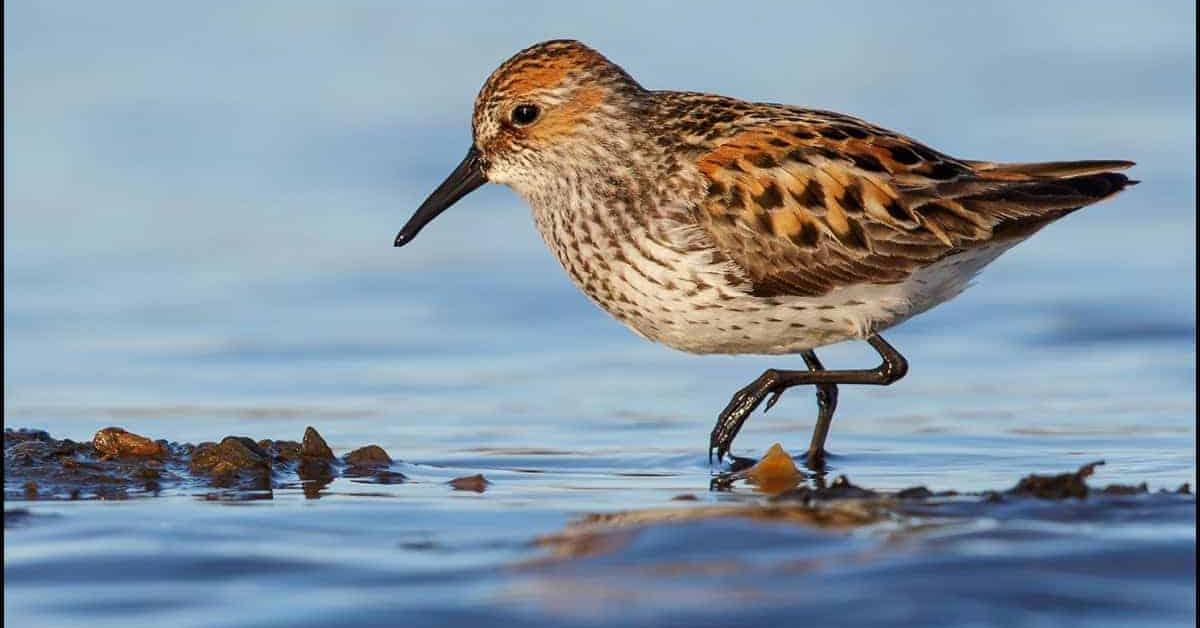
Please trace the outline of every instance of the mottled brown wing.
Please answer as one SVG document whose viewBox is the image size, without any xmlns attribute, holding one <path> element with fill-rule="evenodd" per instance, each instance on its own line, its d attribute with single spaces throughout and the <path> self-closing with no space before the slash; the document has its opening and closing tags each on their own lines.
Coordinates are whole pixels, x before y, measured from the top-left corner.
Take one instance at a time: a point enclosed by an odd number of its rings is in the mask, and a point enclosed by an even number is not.
<svg viewBox="0 0 1200 628">
<path fill-rule="evenodd" d="M 1110 171 L 1133 165 L 1128 162 L 1058 162 L 1051 164 L 1002 164 L 956 160 L 899 135 L 841 115 L 787 109 L 775 120 L 764 120 L 758 111 L 753 125 L 743 125 L 715 140 L 696 163 L 709 182 L 708 196 L 695 210 L 697 220 L 708 232 L 718 247 L 744 270 L 755 295 L 818 296 L 844 285 L 901 282 L 915 271 L 946 256 L 998 238 L 1025 237 L 1053 219 L 1115 193 L 1129 183 L 1127 177 Z"/>
</svg>

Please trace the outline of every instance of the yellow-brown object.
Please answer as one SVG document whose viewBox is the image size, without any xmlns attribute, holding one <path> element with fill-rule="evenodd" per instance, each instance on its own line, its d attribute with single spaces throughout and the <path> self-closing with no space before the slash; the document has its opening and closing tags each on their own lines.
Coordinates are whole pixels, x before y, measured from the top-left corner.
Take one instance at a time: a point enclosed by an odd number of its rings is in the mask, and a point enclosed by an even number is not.
<svg viewBox="0 0 1200 628">
<path fill-rule="evenodd" d="M 796 487 L 803 478 L 802 474 L 796 466 L 792 458 L 779 443 L 774 443 L 756 465 L 746 471 L 747 482 L 755 485 L 759 491 L 771 494 L 778 494 Z"/>
<path fill-rule="evenodd" d="M 166 449 L 160 444 L 146 437 L 132 433 L 118 427 L 109 427 L 98 431 L 93 438 L 93 445 L 99 454 L 105 457 L 149 457 L 160 458 L 166 455 Z"/>
</svg>

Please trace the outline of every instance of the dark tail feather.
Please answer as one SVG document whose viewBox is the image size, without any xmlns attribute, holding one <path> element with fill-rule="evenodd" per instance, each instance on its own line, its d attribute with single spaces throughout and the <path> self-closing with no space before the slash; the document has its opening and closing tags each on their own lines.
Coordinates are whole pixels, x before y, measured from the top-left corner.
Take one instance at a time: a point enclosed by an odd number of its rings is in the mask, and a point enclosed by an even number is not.
<svg viewBox="0 0 1200 628">
<path fill-rule="evenodd" d="M 1109 198 L 1127 187 L 1139 183 L 1120 173 L 1105 171 L 1096 173 L 1056 178 L 1041 178 L 1007 183 L 1000 188 L 958 200 L 969 210 L 992 216 L 995 221 L 993 232 L 996 237 L 1023 237 L 1031 234 L 1047 224 L 1081 208 Z M 1074 169 L 1087 169 L 1083 164 L 1126 164 L 1130 162 L 1069 162 Z M 1046 164 L 1068 169 L 1068 165 Z M 1044 164 L 1031 164 L 1038 167 Z"/>
<path fill-rule="evenodd" d="M 1108 173 L 1126 169 L 1133 166 L 1135 162 L 1120 160 L 1082 160 L 1078 161 L 1016 163 L 1003 163 L 976 161 L 967 162 L 977 173 L 990 178 L 1002 178 L 1009 176 L 1022 179 L 1033 178 L 1063 178 Z"/>
</svg>

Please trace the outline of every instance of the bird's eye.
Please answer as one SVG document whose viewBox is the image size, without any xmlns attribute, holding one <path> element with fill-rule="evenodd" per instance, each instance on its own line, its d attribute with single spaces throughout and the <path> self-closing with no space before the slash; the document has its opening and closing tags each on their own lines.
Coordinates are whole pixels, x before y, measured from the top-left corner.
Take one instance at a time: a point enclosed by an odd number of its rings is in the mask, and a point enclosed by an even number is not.
<svg viewBox="0 0 1200 628">
<path fill-rule="evenodd" d="M 540 113 L 540 109 L 536 105 L 528 104 L 522 104 L 515 107 L 510 115 L 513 123 L 518 126 L 527 126 L 536 121 Z"/>
</svg>

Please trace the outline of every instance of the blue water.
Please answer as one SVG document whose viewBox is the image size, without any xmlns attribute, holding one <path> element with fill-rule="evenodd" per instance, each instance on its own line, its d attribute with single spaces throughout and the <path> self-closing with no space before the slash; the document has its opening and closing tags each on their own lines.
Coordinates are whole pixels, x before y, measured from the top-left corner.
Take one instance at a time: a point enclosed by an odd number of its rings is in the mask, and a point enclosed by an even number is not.
<svg viewBox="0 0 1200 628">
<path fill-rule="evenodd" d="M 538 239 L 523 203 L 507 189 L 488 187 L 466 198 L 402 251 L 390 246 L 396 230 L 466 150 L 473 96 L 489 72 L 508 55 L 537 40 L 569 35 L 593 44 L 650 88 L 702 90 L 845 111 L 917 137 L 953 155 L 999 160 L 1131 158 L 1141 186 L 1046 229 L 993 264 L 966 295 L 889 333 L 913 369 L 893 388 L 844 389 L 830 440 L 834 469 L 871 488 L 1000 489 L 1030 471 L 1064 471 L 1104 458 L 1094 482 L 1147 482 L 1154 489 L 1195 481 L 1195 14 L 1191 3 L 1075 3 L 758 5 L 634 3 L 624 5 L 272 3 L 179 6 L 120 2 L 89 5 L 5 4 L 5 425 L 36 427 L 80 441 L 107 424 L 177 441 L 215 440 L 227 434 L 297 439 L 307 424 L 317 426 L 339 454 L 372 441 L 386 448 L 413 482 L 381 488 L 338 479 L 314 502 L 295 487 L 275 491 L 275 500 L 234 507 L 181 494 L 129 502 L 25 503 L 35 517 L 5 533 L 5 619 L 16 625 L 282 625 L 350 617 L 369 623 L 473 621 L 501 610 L 523 620 L 622 624 L 729 620 L 745 609 L 723 599 L 758 599 L 752 618 L 839 617 L 879 625 L 899 620 L 1014 623 L 1089 618 L 1087 601 L 1110 599 L 1121 573 L 1071 580 L 1068 591 L 1046 603 L 1014 582 L 986 601 L 970 584 L 1017 580 L 1022 566 L 976 559 L 970 542 L 921 537 L 917 558 L 889 549 L 885 532 L 823 534 L 800 528 L 765 537 L 767 571 L 817 597 L 786 598 L 756 578 L 673 580 L 663 575 L 679 548 L 707 538 L 720 561 L 741 555 L 705 527 L 652 530 L 644 553 L 553 568 L 534 578 L 522 566 L 544 553 L 529 543 L 586 513 L 669 506 L 672 495 L 694 492 L 706 503 L 757 498 L 741 487 L 731 496 L 708 493 L 707 434 L 727 397 L 767 367 L 796 367 L 799 359 L 687 356 L 636 338 L 577 294 Z M 1025 531 L 980 541 L 1059 565 L 1069 554 L 1094 569 L 1130 552 L 1194 557 L 1194 505 L 1141 523 L 1046 524 L 1038 513 L 997 529 Z M 1188 564 L 1166 562 L 1160 571 L 1133 572 L 1130 604 L 1103 608 L 1106 622 L 1189 623 L 1195 582 Z M 810 393 L 793 389 L 770 414 L 752 417 L 734 452 L 756 456 L 777 440 L 796 452 L 806 446 L 815 409 Z M 928 577 L 963 582 L 953 614 L 845 615 L 873 592 L 933 600 L 937 591 L 897 588 L 914 560 Z M 868 347 L 838 344 L 820 353 L 831 368 L 873 365 Z M 833 563 L 802 576 L 770 567 L 810 555 L 828 541 Z M 494 483 L 483 495 L 450 492 L 444 480 L 481 471 Z M 854 596 L 829 583 L 840 579 L 862 581 Z"/>
</svg>

